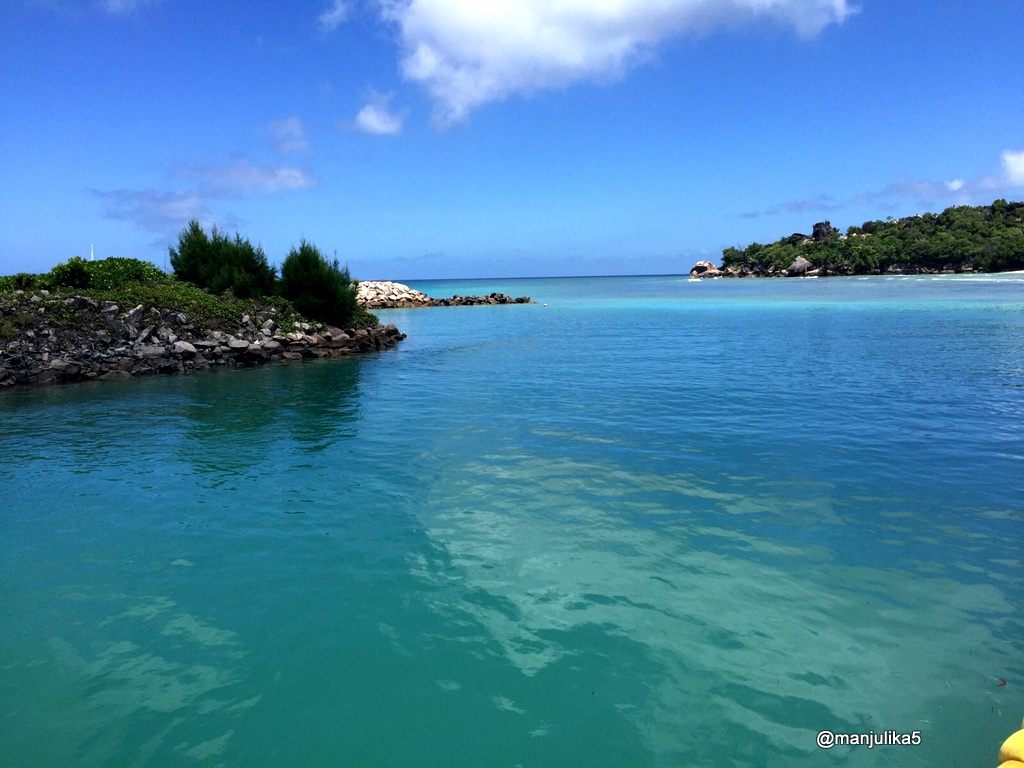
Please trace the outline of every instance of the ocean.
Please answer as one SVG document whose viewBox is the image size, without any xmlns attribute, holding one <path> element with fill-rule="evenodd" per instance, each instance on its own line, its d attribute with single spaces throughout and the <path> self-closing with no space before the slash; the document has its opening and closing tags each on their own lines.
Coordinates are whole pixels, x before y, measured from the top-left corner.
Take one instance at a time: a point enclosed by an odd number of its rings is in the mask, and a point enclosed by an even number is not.
<svg viewBox="0 0 1024 768">
<path fill-rule="evenodd" d="M 501 292 L 531 296 L 536 304 L 380 311 L 409 336 L 397 349 L 357 358 L 2 393 L 0 403 L 0 765 L 7 766 L 862 766 L 993 766 L 999 745 L 1024 718 L 1024 275 L 690 281 L 684 276 L 409 282 L 433 297 Z M 871 743 L 819 748 L 820 732 L 866 735 Z"/>
</svg>

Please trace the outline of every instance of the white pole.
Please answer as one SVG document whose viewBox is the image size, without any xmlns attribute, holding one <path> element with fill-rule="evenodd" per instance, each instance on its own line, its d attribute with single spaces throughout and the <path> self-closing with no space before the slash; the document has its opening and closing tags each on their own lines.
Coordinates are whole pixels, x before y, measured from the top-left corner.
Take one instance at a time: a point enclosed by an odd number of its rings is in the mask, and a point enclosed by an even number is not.
<svg viewBox="0 0 1024 768">
<path fill-rule="evenodd" d="M 90 261 L 94 261 L 94 247 L 92 244 L 90 247 Z"/>
</svg>

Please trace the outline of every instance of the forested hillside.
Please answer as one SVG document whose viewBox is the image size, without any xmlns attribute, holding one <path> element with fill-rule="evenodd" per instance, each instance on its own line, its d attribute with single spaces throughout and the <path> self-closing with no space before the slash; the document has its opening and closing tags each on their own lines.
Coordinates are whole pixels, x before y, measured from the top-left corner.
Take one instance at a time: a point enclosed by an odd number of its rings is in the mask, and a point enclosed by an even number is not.
<svg viewBox="0 0 1024 768">
<path fill-rule="evenodd" d="M 801 272 L 817 270 L 822 274 L 863 274 L 972 271 L 989 272 L 1024 269 L 1024 203 L 999 199 L 988 206 L 953 206 L 938 214 L 928 213 L 906 218 L 871 221 L 849 228 L 843 233 L 826 222 L 816 224 L 811 235 L 796 233 L 767 245 L 753 243 L 742 249 L 729 247 L 723 251 L 723 269 L 736 269 L 757 274 L 775 274 L 791 268 L 801 257 L 811 264 L 802 264 Z"/>
</svg>

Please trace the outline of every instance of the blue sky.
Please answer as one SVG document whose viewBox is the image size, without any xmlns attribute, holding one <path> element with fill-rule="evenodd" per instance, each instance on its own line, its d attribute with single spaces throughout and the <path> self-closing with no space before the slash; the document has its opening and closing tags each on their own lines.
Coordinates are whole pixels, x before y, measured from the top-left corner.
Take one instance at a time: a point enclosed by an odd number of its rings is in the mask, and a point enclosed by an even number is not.
<svg viewBox="0 0 1024 768">
<path fill-rule="evenodd" d="M 347 264 L 362 279 L 681 273 L 703 258 L 720 261 L 722 247 L 774 240 L 828 218 L 836 227 L 997 199 L 1024 199 L 1024 4 L 1017 0 L 968 3 L 943 0 L 522 0 L 331 0 L 198 3 L 181 0 L 6 0 L 0 10 L 0 274 L 48 269 L 74 255 L 131 256 L 165 266 L 167 248 L 190 217 L 261 243 L 277 264 L 304 237 Z"/>
</svg>

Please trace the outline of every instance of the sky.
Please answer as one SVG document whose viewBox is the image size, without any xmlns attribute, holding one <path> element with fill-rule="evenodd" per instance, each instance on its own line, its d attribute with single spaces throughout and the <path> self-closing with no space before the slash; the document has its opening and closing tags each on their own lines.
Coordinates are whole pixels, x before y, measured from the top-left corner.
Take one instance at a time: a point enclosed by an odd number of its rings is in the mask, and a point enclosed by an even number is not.
<svg viewBox="0 0 1024 768">
<path fill-rule="evenodd" d="M 355 278 L 405 280 L 520 276 L 687 273 L 697 260 L 720 262 L 723 247 L 770 242 L 827 220 L 841 229 L 871 220 L 1024 198 L 1024 8 L 1020 0 L 571 0 L 224 0 L 4 0 L 0 13 L 0 273 L 43 272 L 73 256 L 130 256 L 168 267 L 168 250 L 190 218 L 261 244 L 276 265 L 304 238 L 346 265 Z"/>
</svg>

